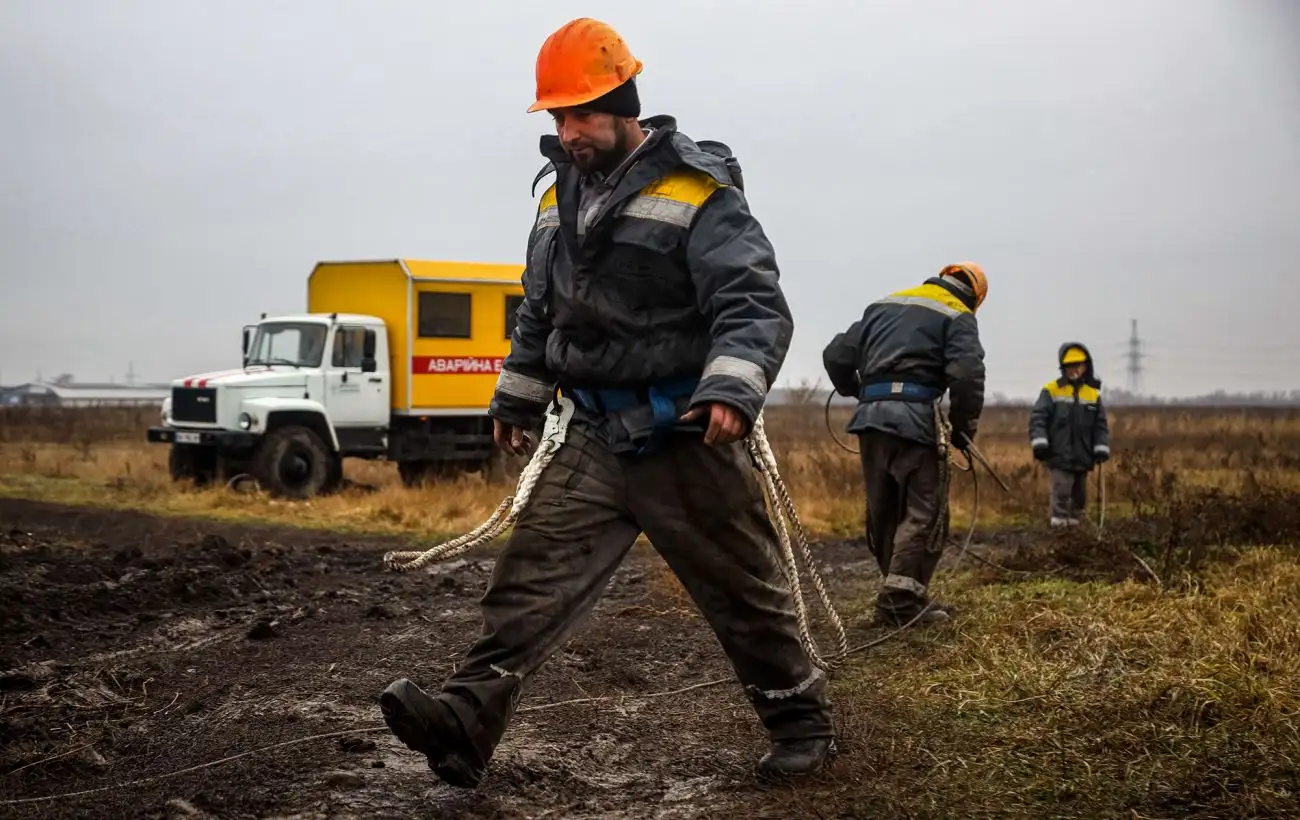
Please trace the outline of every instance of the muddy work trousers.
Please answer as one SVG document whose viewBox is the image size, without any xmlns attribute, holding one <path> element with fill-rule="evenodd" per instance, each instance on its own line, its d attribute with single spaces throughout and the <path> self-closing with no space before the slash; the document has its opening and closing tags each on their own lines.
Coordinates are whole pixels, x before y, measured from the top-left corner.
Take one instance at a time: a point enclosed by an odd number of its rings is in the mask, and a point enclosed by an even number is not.
<svg viewBox="0 0 1300 820">
<path fill-rule="evenodd" d="M 762 489 L 742 442 L 713 449 L 696 437 L 676 436 L 657 452 L 639 456 L 614 456 L 575 421 L 541 478 L 497 560 L 482 603 L 483 631 L 437 697 L 451 708 L 479 765 L 486 765 L 507 728 L 526 682 L 569 638 L 597 603 L 614 573 L 642 531 L 677 576 L 714 631 L 772 740 L 834 736 L 824 677 L 801 646 L 792 597 L 778 563 L 778 538 L 766 512 Z"/>
<path fill-rule="evenodd" d="M 940 497 L 941 474 L 936 447 L 882 432 L 869 431 L 859 434 L 860 454 L 866 490 L 868 544 L 879 565 L 884 581 L 876 601 L 877 616 L 909 620 L 928 603 L 927 590 L 947 540 L 949 517 L 946 497 Z M 941 529 L 936 538 L 936 521 Z"/>
<path fill-rule="evenodd" d="M 1086 512 L 1088 472 L 1083 472 L 1052 469 L 1051 475 L 1050 523 L 1057 525 L 1078 523 Z"/>
</svg>

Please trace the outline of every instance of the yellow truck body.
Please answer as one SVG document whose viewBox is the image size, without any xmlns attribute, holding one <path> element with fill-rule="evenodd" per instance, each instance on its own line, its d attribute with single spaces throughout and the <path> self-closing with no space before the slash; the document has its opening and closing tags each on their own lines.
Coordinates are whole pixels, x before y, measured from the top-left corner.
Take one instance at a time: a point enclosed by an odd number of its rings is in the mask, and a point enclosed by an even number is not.
<svg viewBox="0 0 1300 820">
<path fill-rule="evenodd" d="M 480 414 L 487 410 L 504 357 L 509 351 L 514 313 L 523 296 L 521 278 L 524 266 L 470 262 L 398 259 L 373 261 L 325 261 L 317 264 L 308 279 L 308 311 L 312 313 L 346 313 L 374 315 L 387 324 L 392 377 L 392 407 L 394 414 L 421 416 Z"/>
</svg>

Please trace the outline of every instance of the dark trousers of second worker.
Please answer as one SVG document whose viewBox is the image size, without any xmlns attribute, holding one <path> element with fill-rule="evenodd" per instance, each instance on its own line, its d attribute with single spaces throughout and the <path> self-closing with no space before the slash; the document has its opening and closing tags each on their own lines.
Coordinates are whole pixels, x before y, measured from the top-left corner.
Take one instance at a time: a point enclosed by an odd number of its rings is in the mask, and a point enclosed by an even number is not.
<svg viewBox="0 0 1300 820">
<path fill-rule="evenodd" d="M 927 590 L 946 543 L 949 522 L 946 497 L 941 497 L 940 465 L 935 447 L 879 431 L 859 433 L 860 455 L 866 491 L 868 544 L 885 578 L 876 602 L 877 616 L 893 619 L 908 619 L 916 615 L 928 602 Z M 942 529 L 935 537 L 936 521 Z"/>
<path fill-rule="evenodd" d="M 696 437 L 675 436 L 660 451 L 640 456 L 614 456 L 576 422 L 541 478 L 497 560 L 482 604 L 483 632 L 437 698 L 453 711 L 479 764 L 486 765 L 509 724 L 526 680 L 564 644 L 596 604 L 619 565 L 642 531 L 677 576 L 714 631 L 772 740 L 833 737 L 824 673 L 813 665 L 800 641 L 792 597 L 778 562 L 777 536 L 767 514 L 763 492 L 742 442 L 713 449 Z"/>
<path fill-rule="evenodd" d="M 1050 511 L 1051 523 L 1055 525 L 1078 523 L 1086 512 L 1088 472 L 1052 469 L 1051 474 L 1051 500 Z"/>
</svg>

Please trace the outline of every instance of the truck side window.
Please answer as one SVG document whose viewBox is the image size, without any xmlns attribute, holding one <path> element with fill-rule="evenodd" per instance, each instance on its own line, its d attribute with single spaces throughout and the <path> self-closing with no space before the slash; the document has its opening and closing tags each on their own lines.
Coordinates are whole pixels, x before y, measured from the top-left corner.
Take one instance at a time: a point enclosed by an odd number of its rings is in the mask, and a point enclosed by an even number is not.
<svg viewBox="0 0 1300 820">
<path fill-rule="evenodd" d="M 343 327 L 336 332 L 332 353 L 332 363 L 333 367 L 360 368 L 362 364 L 364 339 L 365 332 L 364 328 Z"/>
<path fill-rule="evenodd" d="M 419 293 L 418 335 L 423 338 L 462 338 L 467 339 L 471 337 L 471 294 L 424 291 Z"/>
<path fill-rule="evenodd" d="M 510 339 L 513 335 L 517 322 L 516 314 L 522 304 L 524 297 L 519 295 L 507 295 L 505 298 L 505 338 Z"/>
</svg>

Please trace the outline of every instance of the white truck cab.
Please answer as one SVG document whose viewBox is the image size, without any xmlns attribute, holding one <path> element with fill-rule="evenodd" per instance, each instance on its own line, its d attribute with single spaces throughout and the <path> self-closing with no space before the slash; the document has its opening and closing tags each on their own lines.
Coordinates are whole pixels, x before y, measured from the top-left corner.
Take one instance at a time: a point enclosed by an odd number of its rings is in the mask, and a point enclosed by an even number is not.
<svg viewBox="0 0 1300 820">
<path fill-rule="evenodd" d="M 171 396 L 164 401 L 162 426 L 150 429 L 148 440 L 172 444 L 171 469 L 174 478 L 190 477 L 203 481 L 251 472 L 265 489 L 280 496 L 305 497 L 333 489 L 342 478 L 341 459 L 348 456 L 374 457 L 386 454 L 392 384 L 387 330 L 383 320 L 373 316 L 340 313 L 287 315 L 266 318 L 244 331 L 244 362 L 242 368 L 195 375 L 173 381 Z"/>
<path fill-rule="evenodd" d="M 171 444 L 171 475 L 206 483 L 249 473 L 271 494 L 303 499 L 336 488 L 342 480 L 342 458 L 355 457 L 395 461 L 404 484 L 415 486 L 435 476 L 485 466 L 493 457 L 492 421 L 487 412 L 512 334 L 516 312 L 522 299 L 522 266 L 458 261 L 391 259 L 318 262 L 309 277 L 307 313 L 266 317 L 244 329 L 242 367 L 174 380 L 161 425 L 149 428 L 148 441 Z"/>
</svg>

